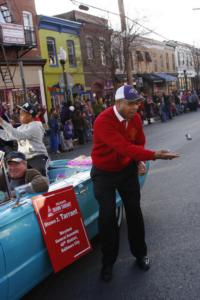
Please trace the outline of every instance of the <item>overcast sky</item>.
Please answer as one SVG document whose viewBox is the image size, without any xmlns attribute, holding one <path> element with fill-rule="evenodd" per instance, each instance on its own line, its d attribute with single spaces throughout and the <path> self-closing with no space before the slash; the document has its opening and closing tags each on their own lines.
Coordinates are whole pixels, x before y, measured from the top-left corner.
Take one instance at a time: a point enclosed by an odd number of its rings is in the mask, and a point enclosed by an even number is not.
<svg viewBox="0 0 200 300">
<path fill-rule="evenodd" d="M 124 0 L 125 12 L 128 17 L 132 19 L 137 19 L 139 23 L 153 30 L 162 36 L 163 38 L 154 34 L 147 35 L 147 37 L 151 37 L 159 40 L 170 39 L 191 44 L 200 47 L 200 10 L 191 10 L 194 8 L 200 7 L 200 0 L 192 0 L 188 1 L 178 0 L 169 0 L 165 1 L 159 0 L 138 0 L 137 2 L 133 0 Z M 78 9 L 78 5 L 73 4 L 71 0 L 56 0 L 52 1 L 46 0 L 35 0 L 37 14 L 41 14 L 49 16 L 73 10 Z M 79 2 L 94 6 L 103 9 L 118 13 L 118 0 L 103 0 L 99 1 L 95 0 L 84 0 Z M 111 26 L 119 29 L 119 17 L 116 17 L 111 14 L 90 8 L 88 13 L 109 19 L 109 23 Z"/>
</svg>

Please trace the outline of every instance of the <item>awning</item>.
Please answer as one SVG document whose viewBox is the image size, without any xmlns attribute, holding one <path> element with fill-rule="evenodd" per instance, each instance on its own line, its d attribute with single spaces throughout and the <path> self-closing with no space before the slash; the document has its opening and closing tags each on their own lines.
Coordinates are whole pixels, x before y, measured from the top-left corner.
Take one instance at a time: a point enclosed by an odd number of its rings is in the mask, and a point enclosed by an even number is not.
<svg viewBox="0 0 200 300">
<path fill-rule="evenodd" d="M 155 83 L 164 83 L 164 79 L 158 76 L 154 73 L 150 73 L 146 74 L 138 74 L 138 77 L 141 77 L 145 80 Z"/>
<path fill-rule="evenodd" d="M 167 82 L 177 81 L 177 78 L 173 76 L 163 72 L 161 73 L 156 73 L 156 75 L 163 79 Z"/>
</svg>

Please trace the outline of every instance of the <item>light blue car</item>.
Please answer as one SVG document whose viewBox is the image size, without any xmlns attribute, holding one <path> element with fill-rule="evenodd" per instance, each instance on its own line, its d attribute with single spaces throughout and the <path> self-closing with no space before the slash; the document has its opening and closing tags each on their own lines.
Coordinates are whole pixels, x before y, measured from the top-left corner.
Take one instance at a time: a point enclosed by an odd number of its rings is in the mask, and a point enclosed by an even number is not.
<svg viewBox="0 0 200 300">
<path fill-rule="evenodd" d="M 30 199 L 31 195 L 23 195 L 19 200 L 18 206 L 15 199 L 0 204 L 0 299 L 4 300 L 19 299 L 45 278 L 53 271 L 37 218 Z M 49 173 L 50 185 L 50 191 L 55 190 L 73 184 L 88 236 L 91 240 L 98 232 L 97 222 L 98 214 L 98 205 L 93 195 L 92 184 L 90 177 L 90 170 L 91 166 L 76 166 L 72 167 L 67 165 L 67 160 L 59 160 L 51 162 Z M 119 194 L 117 198 L 116 212 L 119 225 L 121 224 L 123 208 Z M 146 176 L 139 177 L 141 186 L 143 186 Z"/>
</svg>

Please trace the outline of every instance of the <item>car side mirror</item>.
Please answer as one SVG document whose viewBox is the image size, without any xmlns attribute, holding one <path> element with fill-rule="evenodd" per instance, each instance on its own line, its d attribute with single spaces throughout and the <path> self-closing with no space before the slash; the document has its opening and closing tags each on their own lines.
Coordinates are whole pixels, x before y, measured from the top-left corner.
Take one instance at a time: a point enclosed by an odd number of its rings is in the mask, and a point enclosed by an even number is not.
<svg viewBox="0 0 200 300">
<path fill-rule="evenodd" d="M 29 183 L 27 184 L 21 185 L 17 187 L 14 189 L 16 197 L 16 201 L 14 207 L 19 206 L 20 200 L 21 197 L 30 191 L 31 185 L 31 183 Z"/>
</svg>

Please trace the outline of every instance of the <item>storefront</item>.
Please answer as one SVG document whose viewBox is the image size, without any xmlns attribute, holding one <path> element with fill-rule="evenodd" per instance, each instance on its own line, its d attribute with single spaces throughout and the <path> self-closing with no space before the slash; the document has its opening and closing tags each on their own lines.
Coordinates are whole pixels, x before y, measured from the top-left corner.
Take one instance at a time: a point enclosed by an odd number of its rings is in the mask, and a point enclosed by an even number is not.
<svg viewBox="0 0 200 300">
<path fill-rule="evenodd" d="M 42 66 L 27 66 L 27 65 L 23 67 L 25 85 L 26 86 L 22 87 L 22 77 L 18 65 L 10 67 L 11 74 L 14 74 L 13 79 L 14 86 L 10 83 L 6 87 L 1 79 L 0 84 L 0 104 L 5 103 L 9 106 L 10 113 L 16 105 L 20 105 L 24 103 L 25 99 L 33 103 L 37 102 L 45 106 L 46 106 L 46 102 L 44 94 L 44 88 L 42 72 Z M 26 97 L 24 96 L 26 92 Z"/>
<path fill-rule="evenodd" d="M 147 73 L 143 74 L 137 74 L 136 81 L 136 86 L 142 91 L 148 94 L 151 94 L 164 93 L 168 94 L 175 90 L 177 90 L 177 78 L 173 76 L 166 73 Z"/>
<path fill-rule="evenodd" d="M 145 93 L 152 95 L 160 91 L 163 91 L 163 87 L 165 83 L 165 81 L 161 78 L 157 76 L 153 73 L 148 73 L 143 74 L 137 74 L 136 79 L 136 87 Z"/>
<path fill-rule="evenodd" d="M 182 90 L 193 90 L 191 89 L 195 88 L 195 83 L 194 85 L 195 79 L 195 72 L 193 71 L 182 70 L 184 71 L 179 71 L 178 74 L 178 81 L 179 89 Z"/>
</svg>

